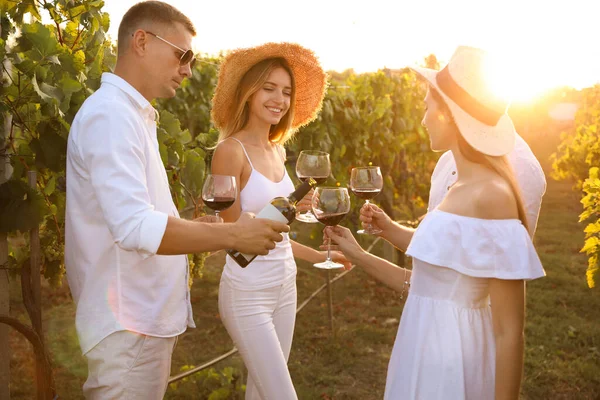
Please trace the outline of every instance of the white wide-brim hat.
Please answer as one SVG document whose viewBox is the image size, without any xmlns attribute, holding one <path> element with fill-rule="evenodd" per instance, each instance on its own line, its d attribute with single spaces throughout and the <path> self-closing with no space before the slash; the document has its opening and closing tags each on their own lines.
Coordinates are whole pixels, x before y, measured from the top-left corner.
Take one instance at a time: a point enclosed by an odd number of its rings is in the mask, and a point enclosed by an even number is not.
<svg viewBox="0 0 600 400">
<path fill-rule="evenodd" d="M 442 97 L 451 111 L 454 120 L 461 134 L 468 143 L 479 152 L 492 156 L 500 156 L 508 154 L 514 147 L 516 134 L 513 122 L 507 113 L 509 103 L 493 94 L 486 79 L 486 71 L 489 61 L 487 53 L 483 50 L 471 47 L 459 46 L 446 66 L 440 72 L 432 69 L 414 66 L 409 67 L 426 80 Z"/>
</svg>

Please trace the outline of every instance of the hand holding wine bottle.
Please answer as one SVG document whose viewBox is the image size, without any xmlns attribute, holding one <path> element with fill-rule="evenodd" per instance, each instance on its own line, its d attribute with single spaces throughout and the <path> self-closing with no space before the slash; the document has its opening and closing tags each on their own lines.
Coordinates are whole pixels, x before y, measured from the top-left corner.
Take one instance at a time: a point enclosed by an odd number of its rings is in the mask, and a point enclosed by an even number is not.
<svg viewBox="0 0 600 400">
<path fill-rule="evenodd" d="M 293 192 L 287 197 L 276 197 L 260 211 L 256 218 L 277 221 L 280 223 L 291 223 L 294 219 L 296 215 L 296 205 L 316 184 L 315 180 L 308 178 Z M 249 265 L 256 257 L 256 255 L 246 253 L 242 250 L 238 249 L 231 249 L 226 250 L 227 254 L 239 264 L 243 268 Z M 265 255 L 261 253 L 260 255 Z"/>
<path fill-rule="evenodd" d="M 261 218 L 257 218 L 251 213 L 243 212 L 235 223 L 234 236 L 232 239 L 232 248 L 236 249 L 235 252 L 254 255 L 253 258 L 257 255 L 266 255 L 271 250 L 275 248 L 275 243 L 283 240 L 282 232 L 289 232 L 289 227 L 286 223 Z M 228 253 L 233 250 L 227 250 Z"/>
</svg>

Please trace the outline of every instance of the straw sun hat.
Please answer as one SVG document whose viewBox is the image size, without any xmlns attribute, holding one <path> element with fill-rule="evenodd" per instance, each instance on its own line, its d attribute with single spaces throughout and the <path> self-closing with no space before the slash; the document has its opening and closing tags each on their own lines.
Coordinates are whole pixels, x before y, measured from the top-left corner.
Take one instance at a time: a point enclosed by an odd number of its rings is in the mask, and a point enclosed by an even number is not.
<svg viewBox="0 0 600 400">
<path fill-rule="evenodd" d="M 320 111 L 327 84 L 327 78 L 317 58 L 313 52 L 295 43 L 267 43 L 256 47 L 237 49 L 226 56 L 222 62 L 219 71 L 218 83 L 212 102 L 212 109 L 211 114 L 216 128 L 223 128 L 231 114 L 237 87 L 246 72 L 260 61 L 271 58 L 282 58 L 286 60 L 292 70 L 295 81 L 295 112 L 292 124 L 292 129 L 296 129 L 309 123 L 315 119 Z"/>
<path fill-rule="evenodd" d="M 482 153 L 493 156 L 501 156 L 510 152 L 514 146 L 516 133 L 513 123 L 507 113 L 509 103 L 492 94 L 486 81 L 486 70 L 488 66 L 489 58 L 485 51 L 471 47 L 460 46 L 456 50 L 448 64 L 440 71 L 414 66 L 410 67 L 440 93 L 449 108 L 461 134 L 471 146 Z"/>
</svg>

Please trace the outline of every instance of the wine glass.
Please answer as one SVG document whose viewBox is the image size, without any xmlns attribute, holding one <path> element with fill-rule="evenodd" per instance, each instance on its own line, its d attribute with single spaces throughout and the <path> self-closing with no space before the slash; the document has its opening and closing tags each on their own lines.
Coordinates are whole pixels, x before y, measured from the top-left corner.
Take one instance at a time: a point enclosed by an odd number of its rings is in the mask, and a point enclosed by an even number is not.
<svg viewBox="0 0 600 400">
<path fill-rule="evenodd" d="M 331 168 L 329 154 L 321 151 L 304 150 L 300 152 L 296 165 L 296 173 L 298 178 L 303 181 L 309 178 L 313 178 L 318 184 L 323 184 L 331 173 Z M 303 222 L 310 223 L 314 223 L 318 222 L 310 210 L 303 214 L 301 213 L 297 214 L 296 219 Z"/>
<path fill-rule="evenodd" d="M 313 195 L 311 204 L 313 213 L 318 221 L 327 226 L 337 226 L 350 210 L 350 197 L 347 188 L 331 187 L 317 187 Z M 331 261 L 330 252 L 331 239 L 328 239 L 328 247 L 327 260 L 323 262 L 314 264 L 315 268 L 328 269 L 343 268 L 343 264 L 338 263 Z"/>
<path fill-rule="evenodd" d="M 215 211 L 215 214 L 219 220 L 219 212 L 224 210 L 232 206 L 236 199 L 237 193 L 236 182 L 235 177 L 226 175 L 215 175 L 209 174 L 203 185 L 202 196 L 205 205 Z"/>
<path fill-rule="evenodd" d="M 380 167 L 376 166 L 369 166 L 367 167 L 359 167 L 353 168 L 351 172 L 350 185 L 352 192 L 359 198 L 365 200 L 367 205 L 370 204 L 370 200 L 379 194 L 383 187 L 383 178 L 381 172 Z M 362 229 L 357 231 L 358 234 L 378 234 L 382 232 L 380 229 L 375 228 L 369 224 L 366 229 Z"/>
</svg>

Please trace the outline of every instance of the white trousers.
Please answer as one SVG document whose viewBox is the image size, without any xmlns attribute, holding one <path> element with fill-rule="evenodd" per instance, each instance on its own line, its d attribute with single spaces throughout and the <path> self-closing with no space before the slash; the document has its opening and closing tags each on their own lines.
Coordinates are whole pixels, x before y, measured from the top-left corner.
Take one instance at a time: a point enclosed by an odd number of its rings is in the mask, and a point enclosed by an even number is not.
<svg viewBox="0 0 600 400">
<path fill-rule="evenodd" d="M 254 290 L 235 289 L 227 277 L 222 276 L 219 291 L 219 310 L 222 321 L 235 344 L 248 370 L 248 377 L 245 400 L 296 400 L 297 397 L 287 365 L 292 342 L 296 313 L 297 297 L 295 277 L 281 285 L 270 288 Z"/>
<path fill-rule="evenodd" d="M 129 331 L 120 331 L 111 334 L 85 354 L 88 362 L 88 378 L 83 387 L 83 392 L 86 399 L 96 400 L 115 399 L 147 400 L 162 399 L 166 391 L 170 372 L 172 355 L 176 342 L 177 337 L 163 338 L 143 335 Z"/>
</svg>

